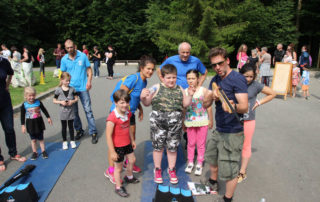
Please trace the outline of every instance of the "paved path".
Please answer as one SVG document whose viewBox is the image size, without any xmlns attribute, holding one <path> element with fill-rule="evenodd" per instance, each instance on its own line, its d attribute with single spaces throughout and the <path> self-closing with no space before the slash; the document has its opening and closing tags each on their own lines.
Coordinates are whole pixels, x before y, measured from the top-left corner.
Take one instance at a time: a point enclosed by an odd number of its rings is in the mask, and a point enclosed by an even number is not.
<svg viewBox="0 0 320 202">
<path fill-rule="evenodd" d="M 320 146 L 319 126 L 320 120 L 320 87 L 320 80 L 311 78 L 311 97 L 309 101 L 300 97 L 294 98 L 288 98 L 286 102 L 281 98 L 276 98 L 273 102 L 266 105 L 257 110 L 257 126 L 253 141 L 253 156 L 248 168 L 248 179 L 238 186 L 235 195 L 235 201 L 244 202 L 258 202 L 263 196 L 268 202 L 279 201 L 291 202 L 310 201 L 319 201 L 320 179 L 319 164 Z M 90 137 L 86 136 L 81 140 L 81 144 L 47 199 L 48 202 L 63 201 L 140 201 L 142 185 L 128 185 L 128 191 L 131 195 L 129 199 L 123 199 L 114 194 L 114 186 L 102 176 L 107 164 L 107 150 L 105 134 L 105 121 L 110 105 L 109 96 L 118 80 L 109 80 L 101 77 L 93 80 L 93 89 L 91 90 L 92 106 L 99 134 L 99 141 L 97 145 L 92 145 Z M 47 126 L 45 133 L 45 142 L 61 141 L 58 106 L 53 104 L 51 96 L 43 101 L 53 119 L 54 126 Z M 149 139 L 149 122 L 148 115 L 151 108 L 144 108 L 144 120 L 137 123 L 137 164 L 142 168 L 144 161 L 143 156 L 144 142 Z M 18 152 L 30 157 L 31 153 L 30 141 L 28 136 L 24 136 L 20 131 L 20 121 L 17 115 L 15 119 L 15 127 L 17 139 Z M 7 171 L 0 173 L 0 182 L 4 182 L 10 176 L 20 167 L 22 163 L 7 161 Z M 127 66 L 116 66 L 115 71 L 119 77 L 135 72 L 137 67 Z M 4 157 L 8 160 L 7 149 L 4 143 L 4 132 L 0 129 L 0 143 Z M 210 196 L 197 197 L 197 201 L 208 201 L 217 198 Z M 159 81 L 155 73 L 150 80 L 148 86 Z M 81 114 L 84 127 L 88 126 L 82 109 Z M 106 65 L 101 65 L 101 75 L 106 75 Z M 201 180 L 192 174 L 191 178 L 195 181 Z M 208 78 L 204 86 L 208 86 L 210 78 Z M 141 179 L 141 174 L 137 176 Z"/>
</svg>

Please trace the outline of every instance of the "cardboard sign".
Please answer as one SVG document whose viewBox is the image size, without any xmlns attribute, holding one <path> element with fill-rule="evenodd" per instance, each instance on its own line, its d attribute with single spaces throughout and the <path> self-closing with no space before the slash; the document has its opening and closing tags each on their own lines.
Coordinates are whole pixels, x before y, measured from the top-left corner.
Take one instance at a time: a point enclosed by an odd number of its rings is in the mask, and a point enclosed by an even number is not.
<svg viewBox="0 0 320 202">
<path fill-rule="evenodd" d="M 285 63 L 277 62 L 275 68 L 272 82 L 272 86 L 271 88 L 275 91 L 277 95 L 282 95 L 284 96 L 284 100 L 286 100 L 286 95 L 287 97 L 288 92 L 292 90 L 291 78 L 292 76 L 292 64 L 290 63 Z"/>
</svg>

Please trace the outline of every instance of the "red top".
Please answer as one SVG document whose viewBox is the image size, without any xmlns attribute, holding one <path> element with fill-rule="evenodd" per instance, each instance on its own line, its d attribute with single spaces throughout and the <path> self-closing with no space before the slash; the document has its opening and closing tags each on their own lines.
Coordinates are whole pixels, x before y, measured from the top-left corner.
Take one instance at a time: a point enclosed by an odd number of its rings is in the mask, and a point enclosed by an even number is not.
<svg viewBox="0 0 320 202">
<path fill-rule="evenodd" d="M 131 143 L 129 130 L 130 126 L 130 121 L 131 114 L 130 110 L 129 113 L 124 116 L 127 116 L 127 120 L 123 122 L 119 116 L 118 118 L 114 109 L 109 115 L 106 121 L 112 121 L 110 122 L 114 123 L 114 128 L 112 136 L 114 147 L 121 147 L 129 145 Z"/>
<path fill-rule="evenodd" d="M 83 51 L 82 52 L 88 56 L 89 52 L 87 49 L 83 49 Z"/>
<path fill-rule="evenodd" d="M 61 60 L 61 59 L 65 54 L 65 53 L 64 49 L 58 49 L 57 47 L 54 51 L 55 54 L 57 54 L 56 57 L 57 60 Z"/>
</svg>

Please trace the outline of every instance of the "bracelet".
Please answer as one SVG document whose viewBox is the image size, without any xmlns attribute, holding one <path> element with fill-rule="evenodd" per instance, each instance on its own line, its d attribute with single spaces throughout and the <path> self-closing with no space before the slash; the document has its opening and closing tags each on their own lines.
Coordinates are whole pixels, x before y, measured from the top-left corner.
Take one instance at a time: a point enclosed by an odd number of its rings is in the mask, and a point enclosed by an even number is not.
<svg viewBox="0 0 320 202">
<path fill-rule="evenodd" d="M 256 102 L 260 107 L 261 104 L 259 100 L 256 100 Z"/>
</svg>

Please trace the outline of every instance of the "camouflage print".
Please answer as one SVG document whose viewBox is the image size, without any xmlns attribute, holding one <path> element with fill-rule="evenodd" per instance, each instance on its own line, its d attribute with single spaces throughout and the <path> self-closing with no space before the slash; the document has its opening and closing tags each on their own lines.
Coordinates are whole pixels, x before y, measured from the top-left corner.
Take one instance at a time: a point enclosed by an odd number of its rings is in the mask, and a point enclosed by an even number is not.
<svg viewBox="0 0 320 202">
<path fill-rule="evenodd" d="M 175 152 L 180 143 L 182 130 L 182 112 L 166 112 L 152 111 L 150 114 L 150 130 L 152 143 L 154 150 L 159 151 L 160 151 L 165 147 L 171 152 Z"/>
<path fill-rule="evenodd" d="M 152 110 L 156 111 L 167 112 L 182 111 L 183 107 L 183 94 L 180 86 L 176 85 L 176 86 L 172 88 L 168 88 L 166 87 L 162 84 L 160 84 L 160 88 L 157 94 L 156 95 L 152 100 Z"/>
</svg>

